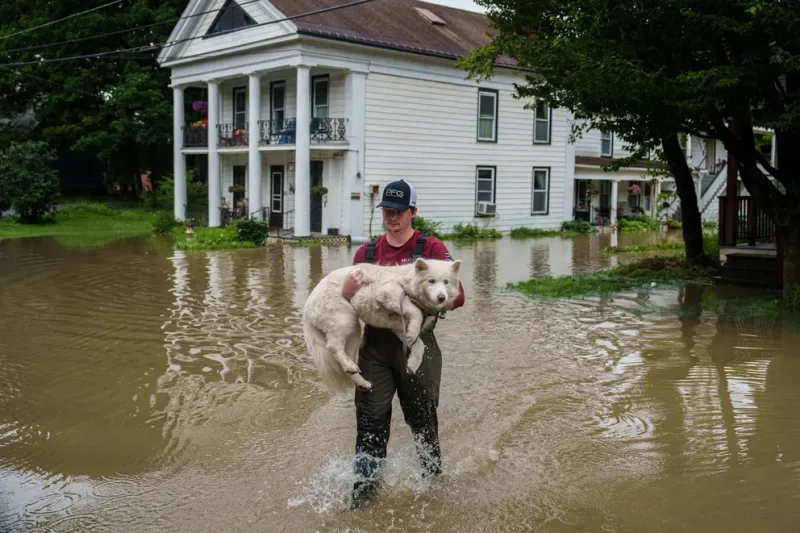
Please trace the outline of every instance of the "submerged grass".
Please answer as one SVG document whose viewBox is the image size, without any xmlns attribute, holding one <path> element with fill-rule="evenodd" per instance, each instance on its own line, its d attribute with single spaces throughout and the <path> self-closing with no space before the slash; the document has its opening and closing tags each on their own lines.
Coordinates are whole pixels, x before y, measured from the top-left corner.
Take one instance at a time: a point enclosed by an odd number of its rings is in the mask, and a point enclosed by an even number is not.
<svg viewBox="0 0 800 533">
<path fill-rule="evenodd" d="M 680 251 L 685 250 L 685 244 L 681 241 L 659 241 L 655 243 L 644 245 L 633 245 L 621 247 L 617 246 L 611 246 L 604 249 L 603 252 L 608 255 L 612 255 L 626 253 L 642 253 L 660 251 Z"/>
<path fill-rule="evenodd" d="M 140 235 L 150 233 L 154 215 L 152 211 L 141 209 L 115 209 L 107 205 L 92 203 L 76 203 L 64 207 L 56 212 L 54 216 L 47 217 L 42 224 L 21 224 L 16 219 L 8 218 L 0 219 L 0 238 L 17 238 L 51 236 L 85 236 L 90 240 L 96 240 L 99 235 Z"/>
<path fill-rule="evenodd" d="M 508 283 L 508 288 L 532 296 L 551 298 L 567 298 L 587 294 L 605 294 L 640 288 L 655 282 L 660 283 L 682 281 L 706 281 L 718 273 L 719 267 L 711 260 L 702 265 L 689 264 L 685 259 L 679 256 L 665 256 L 660 257 L 651 257 L 620 265 L 609 270 L 563 277 L 545 277 L 517 283 Z"/>
</svg>

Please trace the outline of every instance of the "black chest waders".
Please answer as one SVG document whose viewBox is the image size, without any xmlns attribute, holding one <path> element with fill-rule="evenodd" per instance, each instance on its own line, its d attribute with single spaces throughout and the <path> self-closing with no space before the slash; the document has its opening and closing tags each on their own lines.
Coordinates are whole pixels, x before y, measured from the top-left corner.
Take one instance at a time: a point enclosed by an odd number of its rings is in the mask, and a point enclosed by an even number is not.
<svg viewBox="0 0 800 533">
<path fill-rule="evenodd" d="M 356 508 L 363 499 L 371 497 L 378 484 L 378 470 L 386 455 L 390 431 L 393 396 L 397 393 L 405 420 L 412 432 L 424 475 L 437 475 L 441 473 L 441 456 L 438 432 L 438 409 L 442 361 L 439 347 L 432 330 L 420 334 L 420 339 L 425 345 L 423 360 L 416 374 L 410 374 L 406 367 L 407 354 L 403 352 L 403 342 L 391 330 L 366 327 L 359 351 L 358 363 L 362 376 L 373 384 L 370 391 L 355 390 L 357 428 L 355 470 L 359 478 L 354 484 L 353 503 Z M 422 234 L 418 239 L 411 257 L 412 262 L 421 257 L 429 236 Z M 376 241 L 371 241 L 366 248 L 366 263 L 375 264 Z"/>
</svg>

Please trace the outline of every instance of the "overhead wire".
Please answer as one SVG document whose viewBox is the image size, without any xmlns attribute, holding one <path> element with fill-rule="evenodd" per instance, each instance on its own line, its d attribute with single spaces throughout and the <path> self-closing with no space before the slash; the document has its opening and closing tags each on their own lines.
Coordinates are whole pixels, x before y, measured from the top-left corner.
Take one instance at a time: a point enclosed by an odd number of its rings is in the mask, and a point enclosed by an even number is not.
<svg viewBox="0 0 800 533">
<path fill-rule="evenodd" d="M 15 36 L 46 27 L 65 21 L 72 18 L 80 16 L 122 3 L 125 0 L 116 0 L 100 6 L 69 15 L 65 17 L 36 26 L 18 31 L 13 33 L 0 36 L 0 40 L 6 39 Z"/>
<path fill-rule="evenodd" d="M 221 11 L 225 8 L 221 8 L 205 11 L 182 17 L 174 18 L 162 21 L 120 30 L 78 38 L 52 43 L 20 48 L 0 50 L 1 53 L 23 52 L 82 42 L 142 30 L 165 25 Z M 249 1 L 237 3 L 241 6 L 263 1 L 261 0 L 247 0 Z"/>
<path fill-rule="evenodd" d="M 161 44 L 142 45 L 130 48 L 59 58 L 43 59 L 32 61 L 0 64 L 0 67 L 15 67 L 46 64 L 74 60 L 97 58 L 120 53 L 140 52 L 155 51 L 159 49 L 171 47 L 182 43 L 204 38 L 206 35 L 201 35 L 178 40 Z M 356 1 L 320 9 L 287 17 L 280 19 L 276 19 L 248 26 L 244 29 L 249 29 L 292 20 L 354 6 L 373 2 L 377 0 L 354 0 Z M 215 36 L 242 30 L 243 28 L 234 28 L 236 29 L 226 30 L 215 33 Z"/>
</svg>

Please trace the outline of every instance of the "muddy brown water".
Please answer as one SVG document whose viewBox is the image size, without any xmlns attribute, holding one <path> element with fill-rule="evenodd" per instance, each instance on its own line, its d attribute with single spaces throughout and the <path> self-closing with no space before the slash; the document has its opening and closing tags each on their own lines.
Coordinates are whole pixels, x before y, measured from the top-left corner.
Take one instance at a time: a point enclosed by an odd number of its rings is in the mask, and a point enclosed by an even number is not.
<svg viewBox="0 0 800 533">
<path fill-rule="evenodd" d="M 353 397 L 328 395 L 304 351 L 298 313 L 310 289 L 329 270 L 350 263 L 353 251 L 346 248 L 291 248 L 183 253 L 158 240 L 130 238 L 83 247 L 80 241 L 48 238 L 0 242 L 0 531 L 161 532 L 517 532 L 798 531 L 800 525 L 800 335 L 795 328 L 772 318 L 726 316 L 724 300 L 712 289 L 660 287 L 611 299 L 537 300 L 503 290 L 506 282 L 612 266 L 619 258 L 602 255 L 610 235 L 449 246 L 462 261 L 467 304 L 437 328 L 445 358 L 440 413 L 445 475 L 431 482 L 421 479 L 410 435 L 396 401 L 384 488 L 374 505 L 358 512 L 346 510 L 355 432 Z"/>
</svg>

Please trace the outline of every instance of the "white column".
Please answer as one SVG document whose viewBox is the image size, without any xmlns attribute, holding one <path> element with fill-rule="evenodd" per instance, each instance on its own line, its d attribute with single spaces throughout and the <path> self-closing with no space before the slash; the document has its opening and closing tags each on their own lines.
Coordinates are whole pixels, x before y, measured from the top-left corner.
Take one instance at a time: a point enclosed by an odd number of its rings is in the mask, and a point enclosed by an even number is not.
<svg viewBox="0 0 800 533">
<path fill-rule="evenodd" d="M 310 121 L 311 117 L 310 68 L 304 65 L 297 65 L 297 92 L 296 115 L 296 127 L 295 193 L 294 236 L 310 236 Z"/>
<path fill-rule="evenodd" d="M 221 222 L 219 209 L 221 201 L 220 164 L 218 149 L 219 94 L 219 84 L 216 80 L 208 82 L 208 193 L 209 227 L 219 227 Z"/>
<path fill-rule="evenodd" d="M 362 218 L 362 200 L 351 200 L 351 192 L 362 192 L 363 188 L 361 184 L 364 178 L 363 165 L 363 159 L 365 140 L 366 73 L 350 71 L 345 78 L 345 116 L 348 120 L 347 133 L 349 148 L 345 156 L 343 177 L 344 181 L 342 204 L 342 226 L 340 234 L 362 236 L 362 228 L 353 222 L 353 218 Z M 360 172 L 362 181 L 357 178 Z M 357 217 L 352 216 L 355 210 Z"/>
<path fill-rule="evenodd" d="M 775 169 L 779 168 L 777 166 L 777 133 L 778 132 L 774 131 L 772 136 L 771 159 L 771 164 Z"/>
<path fill-rule="evenodd" d="M 185 206 L 187 199 L 186 168 L 186 162 L 185 157 L 182 152 L 183 138 L 183 129 L 185 120 L 184 113 L 184 91 L 183 87 L 177 86 L 173 86 L 174 128 L 174 137 L 173 141 L 174 155 L 174 217 L 182 222 L 185 218 Z"/>
<path fill-rule="evenodd" d="M 614 226 L 617 222 L 618 217 L 617 215 L 618 193 L 619 181 L 613 179 L 611 190 L 611 196 L 610 203 L 611 201 L 610 218 L 610 224 Z"/>
<path fill-rule="evenodd" d="M 687 154 L 687 159 L 689 163 L 690 167 L 692 163 L 692 136 L 689 134 L 687 134 L 687 145 L 685 149 L 688 155 Z"/>
<path fill-rule="evenodd" d="M 262 172 L 261 157 L 259 149 L 260 128 L 258 122 L 260 117 L 261 97 L 261 80 L 259 74 L 249 74 L 249 115 L 248 138 L 249 142 L 248 197 L 248 214 L 258 212 L 262 207 Z"/>
</svg>

